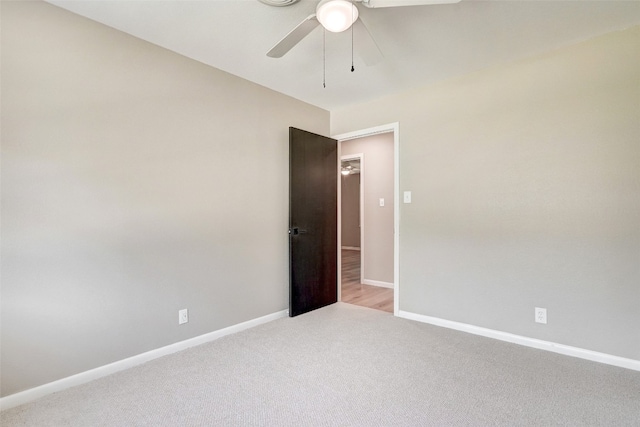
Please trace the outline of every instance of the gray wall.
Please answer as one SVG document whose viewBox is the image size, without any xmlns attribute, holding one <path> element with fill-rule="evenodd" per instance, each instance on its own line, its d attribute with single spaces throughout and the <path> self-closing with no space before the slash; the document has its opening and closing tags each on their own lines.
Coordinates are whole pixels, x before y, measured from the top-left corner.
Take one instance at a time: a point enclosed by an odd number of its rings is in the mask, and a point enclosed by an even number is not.
<svg viewBox="0 0 640 427">
<path fill-rule="evenodd" d="M 361 243 L 360 226 L 360 173 L 340 176 L 341 182 L 341 244 L 343 247 L 360 248 Z"/>
<path fill-rule="evenodd" d="M 287 308 L 288 297 L 288 125 L 328 135 L 329 113 L 41 2 L 2 2 L 2 12 L 2 152 L 2 331 L 2 396 Z M 188 307 L 191 322 L 178 327 L 177 311 Z"/>
<path fill-rule="evenodd" d="M 362 228 L 364 235 L 364 275 L 363 279 L 366 284 L 368 280 L 388 284 L 394 283 L 394 181 L 394 159 L 393 134 L 387 133 L 341 142 L 341 156 L 352 154 L 364 153 L 364 158 L 362 164 L 363 171 L 361 177 L 364 181 L 364 224 Z M 385 198 L 385 207 L 379 207 L 379 198 Z"/>
<path fill-rule="evenodd" d="M 407 311 L 640 360 L 640 56 L 638 52 L 640 26 L 512 64 L 499 66 L 418 90 L 331 112 L 331 130 L 333 135 L 393 122 L 400 122 L 400 190 L 412 190 L 413 204 L 401 204 L 400 245 L 400 309 Z M 534 324 L 534 306 L 548 309 L 548 325 Z"/>
</svg>

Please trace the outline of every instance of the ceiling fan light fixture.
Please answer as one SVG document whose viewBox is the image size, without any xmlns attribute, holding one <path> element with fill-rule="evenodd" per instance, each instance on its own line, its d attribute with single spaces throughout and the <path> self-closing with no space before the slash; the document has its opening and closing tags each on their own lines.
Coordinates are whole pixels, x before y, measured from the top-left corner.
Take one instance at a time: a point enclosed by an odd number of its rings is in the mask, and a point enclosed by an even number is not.
<svg viewBox="0 0 640 427">
<path fill-rule="evenodd" d="M 270 6 L 274 6 L 279 7 L 289 6 L 299 1 L 300 0 L 259 0 L 260 2 Z"/>
<path fill-rule="evenodd" d="M 317 19 L 326 30 L 333 32 L 341 32 L 347 30 L 358 19 L 358 9 L 352 2 L 345 0 L 324 0 L 318 4 L 316 12 Z"/>
</svg>

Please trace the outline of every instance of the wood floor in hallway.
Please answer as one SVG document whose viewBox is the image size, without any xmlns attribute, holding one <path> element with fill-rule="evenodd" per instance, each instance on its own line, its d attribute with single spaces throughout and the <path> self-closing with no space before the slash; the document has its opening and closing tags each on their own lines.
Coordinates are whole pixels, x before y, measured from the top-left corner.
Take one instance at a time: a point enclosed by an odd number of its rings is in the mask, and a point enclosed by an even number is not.
<svg viewBox="0 0 640 427">
<path fill-rule="evenodd" d="M 360 251 L 343 249 L 341 252 L 342 260 L 342 276 L 341 293 L 343 302 L 362 306 L 392 313 L 394 305 L 393 301 L 394 289 L 368 285 L 360 283 L 361 274 L 360 271 Z"/>
</svg>

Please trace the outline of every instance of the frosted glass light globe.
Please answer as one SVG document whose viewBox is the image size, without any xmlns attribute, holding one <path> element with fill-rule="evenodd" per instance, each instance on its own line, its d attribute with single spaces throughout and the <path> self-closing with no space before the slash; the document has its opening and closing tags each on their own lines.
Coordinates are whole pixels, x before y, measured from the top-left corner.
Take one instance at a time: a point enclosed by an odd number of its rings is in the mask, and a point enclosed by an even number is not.
<svg viewBox="0 0 640 427">
<path fill-rule="evenodd" d="M 351 2 L 344 0 L 323 0 L 318 6 L 316 12 L 317 19 L 326 30 L 333 32 L 341 32 L 347 30 L 358 19 L 358 9 Z"/>
</svg>

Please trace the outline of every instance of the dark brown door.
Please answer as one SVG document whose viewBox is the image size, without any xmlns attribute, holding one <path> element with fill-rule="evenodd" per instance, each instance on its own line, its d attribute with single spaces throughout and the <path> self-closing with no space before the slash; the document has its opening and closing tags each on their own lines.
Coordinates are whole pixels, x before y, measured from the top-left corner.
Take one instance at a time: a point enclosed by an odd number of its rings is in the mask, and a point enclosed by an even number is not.
<svg viewBox="0 0 640 427">
<path fill-rule="evenodd" d="M 337 302 L 337 192 L 338 174 L 337 141 L 329 138 L 291 127 L 289 132 L 290 164 L 290 201 L 289 224 L 290 260 L 290 298 L 289 313 L 291 317 Z"/>
</svg>

